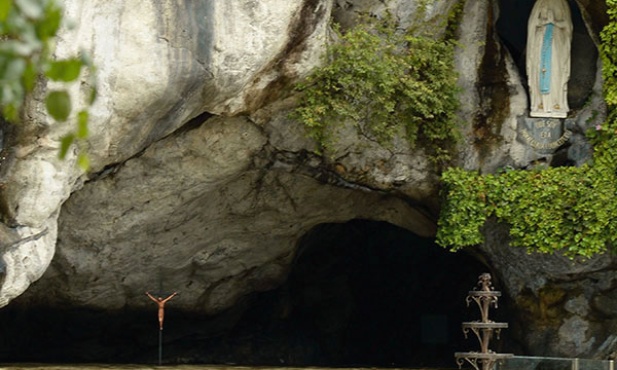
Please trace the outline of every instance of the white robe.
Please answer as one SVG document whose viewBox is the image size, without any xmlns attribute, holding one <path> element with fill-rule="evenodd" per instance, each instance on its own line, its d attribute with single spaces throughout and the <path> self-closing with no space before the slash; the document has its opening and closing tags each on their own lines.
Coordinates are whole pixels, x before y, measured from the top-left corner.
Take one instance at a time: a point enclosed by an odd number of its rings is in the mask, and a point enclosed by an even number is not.
<svg viewBox="0 0 617 370">
<path fill-rule="evenodd" d="M 567 85 L 570 75 L 570 70 L 572 30 L 571 12 L 567 0 L 537 0 L 532 10 L 528 24 L 527 52 L 526 63 L 530 100 L 530 117 L 555 117 L 562 118 L 566 117 L 569 110 L 567 99 Z M 552 37 L 550 50 L 544 50 L 550 52 L 550 59 L 544 64 L 551 67 L 543 73 L 550 73 L 550 87 L 548 92 L 542 92 L 540 88 L 540 76 L 543 71 L 541 66 L 542 60 L 542 48 L 545 41 L 545 32 L 549 23 L 553 24 Z"/>
</svg>

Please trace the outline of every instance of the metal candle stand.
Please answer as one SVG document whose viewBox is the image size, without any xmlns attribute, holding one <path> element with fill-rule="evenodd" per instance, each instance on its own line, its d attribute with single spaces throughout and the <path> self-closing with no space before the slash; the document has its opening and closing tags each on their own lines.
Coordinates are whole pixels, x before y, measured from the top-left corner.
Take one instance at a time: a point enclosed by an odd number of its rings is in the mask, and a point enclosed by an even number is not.
<svg viewBox="0 0 617 370">
<path fill-rule="evenodd" d="M 486 273 L 480 275 L 478 284 L 480 288 L 470 291 L 466 299 L 467 306 L 470 306 L 471 301 L 475 301 L 479 308 L 481 313 L 481 321 L 463 322 L 462 327 L 466 339 L 469 331 L 473 331 L 480 343 L 481 348 L 480 352 L 455 352 L 456 362 L 460 369 L 466 360 L 471 365 L 477 370 L 480 370 L 480 365 L 483 370 L 492 370 L 497 361 L 505 359 L 513 356 L 513 354 L 504 354 L 496 353 L 488 348 L 494 333 L 499 338 L 500 330 L 508 327 L 508 323 L 500 323 L 489 320 L 488 315 L 491 304 L 497 309 L 498 296 L 501 296 L 501 292 L 493 290 L 490 274 Z"/>
</svg>

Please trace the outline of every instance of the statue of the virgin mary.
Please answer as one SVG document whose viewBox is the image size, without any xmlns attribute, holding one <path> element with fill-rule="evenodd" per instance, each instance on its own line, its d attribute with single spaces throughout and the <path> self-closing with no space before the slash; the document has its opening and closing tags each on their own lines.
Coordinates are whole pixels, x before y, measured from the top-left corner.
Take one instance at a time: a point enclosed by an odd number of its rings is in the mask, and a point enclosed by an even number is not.
<svg viewBox="0 0 617 370">
<path fill-rule="evenodd" d="M 526 67 L 528 80 L 530 100 L 530 117 L 550 117 L 565 118 L 569 110 L 567 98 L 567 85 L 570 75 L 570 59 L 572 32 L 571 12 L 567 0 L 537 0 L 532 10 L 528 24 Z"/>
</svg>

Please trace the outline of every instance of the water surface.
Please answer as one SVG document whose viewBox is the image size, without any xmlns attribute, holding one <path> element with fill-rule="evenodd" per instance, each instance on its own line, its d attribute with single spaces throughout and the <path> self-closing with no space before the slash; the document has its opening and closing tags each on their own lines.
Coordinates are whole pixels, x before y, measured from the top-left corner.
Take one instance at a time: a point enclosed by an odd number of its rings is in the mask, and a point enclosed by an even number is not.
<svg viewBox="0 0 617 370">
<path fill-rule="evenodd" d="M 193 370 L 410 370 L 410 368 L 364 368 L 358 367 L 334 368 L 312 367 L 276 367 L 262 366 L 258 367 L 242 366 L 226 366 L 204 365 L 163 365 L 161 366 L 154 364 L 58 364 L 0 364 L 0 370 L 16 370 L 20 369 L 29 370 L 121 370 Z M 455 368 L 449 369 L 425 368 L 427 369 L 414 369 L 417 370 L 451 370 Z"/>
</svg>

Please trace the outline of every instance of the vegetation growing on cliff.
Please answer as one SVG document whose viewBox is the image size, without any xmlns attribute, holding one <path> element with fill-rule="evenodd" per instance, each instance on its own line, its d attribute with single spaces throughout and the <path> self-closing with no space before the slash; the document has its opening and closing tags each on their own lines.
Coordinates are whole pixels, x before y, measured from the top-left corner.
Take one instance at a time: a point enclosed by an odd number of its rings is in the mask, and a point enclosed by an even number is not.
<svg viewBox="0 0 617 370">
<path fill-rule="evenodd" d="M 350 123 L 355 127 L 361 136 L 387 147 L 395 136 L 405 136 L 412 147 L 418 142 L 427 143 L 426 148 L 431 158 L 440 162 L 450 158 L 447 148 L 451 147 L 457 136 L 454 117 L 458 102 L 456 81 L 457 77 L 453 64 L 453 45 L 450 41 L 396 31 L 393 21 L 372 21 L 362 22 L 345 33 L 335 30 L 338 41 L 328 48 L 325 64 L 297 87 L 303 94 L 301 105 L 295 110 L 295 117 L 308 127 L 310 135 L 326 150 L 336 142 L 336 127 Z"/>
<path fill-rule="evenodd" d="M 570 257 L 590 257 L 598 253 L 617 251 L 617 127 L 617 0 L 607 0 L 611 23 L 601 33 L 602 44 L 600 50 L 603 63 L 604 93 L 608 107 L 608 120 L 603 124 L 591 129 L 588 135 L 594 146 L 593 163 L 579 167 L 564 167 L 539 170 L 514 170 L 499 174 L 482 175 L 456 168 L 446 171 L 442 178 L 444 186 L 443 193 L 445 202 L 440 216 L 437 243 L 455 249 L 483 243 L 481 229 L 489 217 L 510 226 L 510 244 L 545 253 L 561 252 Z"/>
<path fill-rule="evenodd" d="M 55 89 L 45 92 L 45 107 L 50 116 L 59 123 L 67 122 L 75 113 L 76 127 L 62 138 L 60 157 L 64 157 L 74 140 L 84 140 L 87 136 L 88 109 L 73 112 L 72 100 L 66 87 L 79 79 L 82 70 L 93 68 L 88 59 L 83 56 L 63 59 L 53 57 L 53 43 L 62 21 L 62 9 L 52 0 L 0 0 L 0 104 L 3 118 L 10 122 L 17 122 L 23 119 L 23 106 L 27 96 L 32 93 L 36 86 L 37 79 L 41 76 L 58 83 Z M 86 106 L 92 104 L 95 96 L 94 79 L 88 87 L 90 91 L 86 100 Z M 83 168 L 87 168 L 88 157 L 82 152 L 77 160 Z"/>
</svg>

